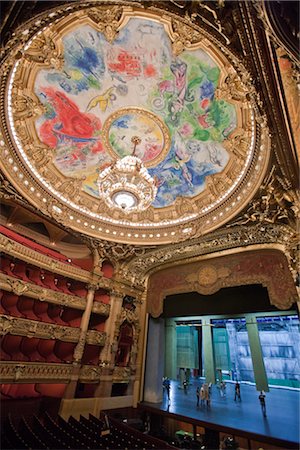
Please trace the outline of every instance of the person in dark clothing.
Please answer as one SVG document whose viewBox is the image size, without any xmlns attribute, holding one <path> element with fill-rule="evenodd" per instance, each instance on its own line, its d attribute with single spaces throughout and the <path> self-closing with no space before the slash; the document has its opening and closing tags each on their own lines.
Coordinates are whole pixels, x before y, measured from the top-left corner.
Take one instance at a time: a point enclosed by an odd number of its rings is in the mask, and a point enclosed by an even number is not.
<svg viewBox="0 0 300 450">
<path fill-rule="evenodd" d="M 196 391 L 197 401 L 197 408 L 199 406 L 200 394 L 200 389 L 198 386 Z"/>
<path fill-rule="evenodd" d="M 235 388 L 235 392 L 234 401 L 238 400 L 237 399 L 241 401 L 240 386 L 239 382 L 237 381 L 236 380 Z"/>
<path fill-rule="evenodd" d="M 266 418 L 266 410 L 265 395 L 263 391 L 261 391 L 259 397 L 258 396 L 260 403 L 264 418 L 265 416 Z"/>
</svg>

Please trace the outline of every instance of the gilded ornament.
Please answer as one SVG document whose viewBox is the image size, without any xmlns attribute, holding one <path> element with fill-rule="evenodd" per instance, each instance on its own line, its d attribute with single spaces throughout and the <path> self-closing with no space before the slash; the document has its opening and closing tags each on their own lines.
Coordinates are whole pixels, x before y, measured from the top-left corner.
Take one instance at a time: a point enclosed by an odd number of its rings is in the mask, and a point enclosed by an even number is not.
<svg viewBox="0 0 300 450">
<path fill-rule="evenodd" d="M 45 33 L 40 33 L 34 37 L 30 46 L 30 47 L 23 51 L 23 57 L 30 62 L 46 65 L 50 66 L 57 70 L 62 68 L 63 64 L 63 57 L 59 53 L 53 38 Z"/>
<path fill-rule="evenodd" d="M 207 286 L 215 283 L 218 279 L 218 273 L 215 267 L 211 265 L 207 266 L 205 266 L 200 269 L 198 273 L 198 280 L 200 285 Z"/>
<path fill-rule="evenodd" d="M 98 7 L 100 6 L 88 9 L 87 13 L 90 18 L 97 24 L 97 27 L 101 33 L 103 33 L 105 37 L 108 42 L 112 43 L 116 37 L 120 25 L 121 19 L 123 12 L 123 8 L 119 6 L 114 6 L 110 8 L 104 7 Z"/>
</svg>

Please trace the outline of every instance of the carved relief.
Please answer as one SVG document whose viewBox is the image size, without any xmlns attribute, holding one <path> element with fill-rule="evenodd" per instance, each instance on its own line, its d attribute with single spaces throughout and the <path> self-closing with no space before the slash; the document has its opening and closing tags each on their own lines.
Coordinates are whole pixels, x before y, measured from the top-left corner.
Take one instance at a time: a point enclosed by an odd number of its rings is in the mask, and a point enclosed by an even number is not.
<svg viewBox="0 0 300 450">
<path fill-rule="evenodd" d="M 44 106 L 39 102 L 33 99 L 28 95 L 23 92 L 19 93 L 12 95 L 12 104 L 14 115 L 17 120 L 25 120 L 30 118 L 34 118 L 39 116 L 45 112 Z"/>
<path fill-rule="evenodd" d="M 102 370 L 99 366 L 91 366 L 83 365 L 80 370 L 79 377 L 80 381 L 100 381 L 101 374 Z"/>
<path fill-rule="evenodd" d="M 120 367 L 116 366 L 113 371 L 113 380 L 114 382 L 121 381 L 128 381 L 131 375 L 131 369 L 128 367 Z"/>
<path fill-rule="evenodd" d="M 92 330 L 91 330 L 87 332 L 86 341 L 88 344 L 95 345 L 104 346 L 106 341 L 106 333 Z"/>
<path fill-rule="evenodd" d="M 60 69 L 63 65 L 63 59 L 58 50 L 52 37 L 43 32 L 38 35 L 36 35 L 31 44 L 30 47 L 23 51 L 23 57 L 30 62 L 33 62 L 53 67 L 55 69 Z"/>
<path fill-rule="evenodd" d="M 109 9 L 106 7 L 98 7 L 90 8 L 87 13 L 90 18 L 97 24 L 97 27 L 101 33 L 103 33 L 106 39 L 111 43 L 112 43 L 116 36 L 120 25 L 120 21 L 123 11 L 120 6 L 114 6 Z"/>
<path fill-rule="evenodd" d="M 173 31 L 174 29 L 172 48 L 174 55 L 177 56 L 184 50 L 189 47 L 193 44 L 199 42 L 201 38 L 201 35 L 199 31 L 195 31 L 194 29 L 183 23 L 176 20 L 172 20 Z"/>
<path fill-rule="evenodd" d="M 33 382 L 51 380 L 49 381 L 58 380 L 63 382 L 67 382 L 71 377 L 73 369 L 72 366 L 65 364 L 53 364 L 31 363 L 22 363 L 22 364 L 14 362 L 0 362 L 0 377 L 3 382 L 12 382 L 21 380 L 24 381 L 29 381 Z"/>
<path fill-rule="evenodd" d="M 4 335 L 8 333 L 15 335 L 30 337 L 35 337 L 45 339 L 56 339 L 68 342 L 77 342 L 80 334 L 80 329 L 66 326 L 63 326 L 45 323 L 32 320 L 19 318 L 5 315 L 0 315 L 0 334 Z"/>
</svg>

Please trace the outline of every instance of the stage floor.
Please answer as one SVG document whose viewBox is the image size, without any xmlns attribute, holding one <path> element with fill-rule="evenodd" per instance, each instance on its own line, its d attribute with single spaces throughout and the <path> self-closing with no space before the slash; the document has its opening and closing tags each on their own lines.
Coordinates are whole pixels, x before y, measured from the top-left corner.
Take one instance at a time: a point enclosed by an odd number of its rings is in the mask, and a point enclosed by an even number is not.
<svg viewBox="0 0 300 450">
<path fill-rule="evenodd" d="M 165 391 L 162 403 L 156 403 L 142 402 L 141 406 L 146 406 L 170 413 L 195 419 L 206 423 L 208 428 L 210 424 L 218 425 L 236 430 L 236 435 L 238 435 L 238 431 L 245 431 L 252 434 L 269 437 L 280 440 L 284 440 L 293 443 L 299 443 L 299 416 L 300 394 L 299 390 L 293 390 L 278 388 L 270 388 L 270 392 L 266 392 L 266 407 L 267 417 L 263 416 L 258 398 L 259 393 L 254 385 L 241 384 L 241 401 L 234 401 L 234 383 L 226 382 L 226 397 L 221 397 L 219 390 L 216 385 L 212 385 L 211 407 L 203 406 L 197 407 L 196 388 L 202 384 L 202 380 L 193 379 L 186 393 L 179 386 L 179 382 L 171 380 L 170 401 L 169 406 L 166 393 Z"/>
</svg>

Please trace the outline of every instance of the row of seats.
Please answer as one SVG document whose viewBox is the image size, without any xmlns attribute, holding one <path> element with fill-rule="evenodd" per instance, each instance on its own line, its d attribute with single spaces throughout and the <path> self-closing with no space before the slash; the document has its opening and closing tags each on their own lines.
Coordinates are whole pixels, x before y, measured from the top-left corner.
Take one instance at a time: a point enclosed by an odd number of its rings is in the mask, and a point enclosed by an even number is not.
<svg viewBox="0 0 300 450">
<path fill-rule="evenodd" d="M 76 295 L 85 298 L 87 294 L 86 284 L 76 280 L 71 280 L 62 276 L 27 264 L 26 262 L 18 260 L 13 261 L 5 255 L 2 255 L 0 259 L 0 271 L 10 276 L 15 277 L 21 280 L 32 283 L 45 288 L 71 295 Z"/>
<path fill-rule="evenodd" d="M 42 301 L 23 295 L 17 295 L 11 292 L 0 290 L 0 313 L 6 315 L 49 323 L 58 325 L 76 327 L 80 327 L 82 315 L 83 311 L 77 309 L 50 303 L 46 301 Z"/>
<path fill-rule="evenodd" d="M 73 343 L 52 339 L 44 339 L 7 334 L 0 338 L 1 361 L 8 361 L 35 362 L 58 363 L 69 363 L 73 361 L 73 354 L 77 343 Z M 86 344 L 84 350 L 82 360 L 82 364 L 93 365 L 97 365 L 99 362 L 99 356 L 101 348 L 99 345 Z"/>
<path fill-rule="evenodd" d="M 113 424 L 108 420 L 107 415 L 105 420 L 101 420 L 91 415 L 88 420 L 81 415 L 79 421 L 71 417 L 66 421 L 59 416 L 56 421 L 46 412 L 43 420 L 35 416 L 29 420 L 22 417 L 17 427 L 14 423 L 9 415 L 4 428 L 5 432 L 1 436 L 1 449 L 8 449 L 103 449 L 107 450 L 114 449 L 126 450 L 135 449 L 169 449 L 174 448 L 164 442 L 148 437 L 137 431 L 116 422 Z"/>
</svg>

